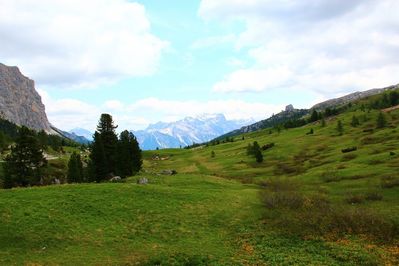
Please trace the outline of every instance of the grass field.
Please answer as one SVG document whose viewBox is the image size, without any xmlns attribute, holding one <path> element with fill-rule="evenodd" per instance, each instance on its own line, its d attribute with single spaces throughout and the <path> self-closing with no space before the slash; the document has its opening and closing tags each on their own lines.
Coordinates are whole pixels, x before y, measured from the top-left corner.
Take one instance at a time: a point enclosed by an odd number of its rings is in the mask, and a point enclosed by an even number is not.
<svg viewBox="0 0 399 266">
<path fill-rule="evenodd" d="M 398 235 L 399 215 L 399 134 L 398 130 L 399 114 L 397 109 L 387 115 L 389 125 L 383 129 L 374 128 L 378 111 L 365 112 L 354 110 L 328 120 L 326 128 L 317 123 L 300 128 L 270 132 L 265 130 L 236 137 L 234 142 L 188 150 L 176 149 L 144 152 L 144 168 L 139 176 L 129 178 L 125 183 L 114 183 L 54 186 L 0 191 L 0 265 L 82 265 L 337 265 L 397 265 L 399 261 Z M 275 147 L 263 152 L 264 162 L 260 164 L 246 154 L 247 144 L 257 141 L 262 145 L 275 142 Z M 338 118 L 344 123 L 344 134 L 339 137 L 335 128 Z M 353 114 L 359 117 L 361 126 L 354 128 L 349 125 Z M 137 185 L 136 178 L 147 177 L 151 184 Z M 160 175 L 161 170 L 176 169 L 177 175 Z M 341 149 L 356 146 L 358 150 L 342 154 Z M 312 127 L 315 134 L 306 135 Z M 162 160 L 153 160 L 155 154 Z"/>
</svg>

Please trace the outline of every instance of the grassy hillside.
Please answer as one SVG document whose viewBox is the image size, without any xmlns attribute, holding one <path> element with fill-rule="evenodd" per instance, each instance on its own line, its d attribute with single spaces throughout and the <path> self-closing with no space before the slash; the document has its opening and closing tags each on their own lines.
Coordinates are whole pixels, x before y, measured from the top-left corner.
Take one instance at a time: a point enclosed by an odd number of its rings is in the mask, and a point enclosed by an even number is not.
<svg viewBox="0 0 399 266">
<path fill-rule="evenodd" d="M 49 186 L 40 188 L 0 190 L 0 264 L 30 264 L 55 265 L 59 264 L 122 265 L 277 265 L 397 265 L 399 261 L 398 236 L 399 214 L 399 128 L 399 110 L 394 109 L 386 113 L 388 125 L 381 129 L 376 129 L 377 110 L 365 111 L 357 109 L 361 102 L 341 115 L 327 119 L 325 128 L 318 122 L 299 128 L 277 131 L 268 129 L 236 137 L 234 142 L 188 150 L 181 149 L 144 152 L 144 170 L 139 176 L 129 178 L 126 183 Z M 264 162 L 260 164 L 246 154 L 246 146 L 255 140 L 262 146 L 273 142 L 275 146 L 263 152 Z M 343 121 L 344 132 L 341 137 L 336 131 L 337 120 Z M 151 184 L 137 185 L 136 178 L 147 177 Z M 360 124 L 357 128 L 350 125 L 353 115 L 359 118 Z M 161 170 L 177 170 L 177 175 L 161 175 Z M 355 146 L 357 150 L 345 153 L 340 150 Z M 307 134 L 312 128 L 315 134 Z"/>
</svg>

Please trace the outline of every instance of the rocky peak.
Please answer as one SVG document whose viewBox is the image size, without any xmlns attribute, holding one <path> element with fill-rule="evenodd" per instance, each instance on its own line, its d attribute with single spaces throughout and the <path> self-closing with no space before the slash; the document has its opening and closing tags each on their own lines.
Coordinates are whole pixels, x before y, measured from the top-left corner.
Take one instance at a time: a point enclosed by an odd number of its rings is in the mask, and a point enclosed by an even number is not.
<svg viewBox="0 0 399 266">
<path fill-rule="evenodd" d="M 295 110 L 294 106 L 291 104 L 289 105 L 287 105 L 285 109 L 286 112 L 291 112 Z"/>
<path fill-rule="evenodd" d="M 53 131 L 45 113 L 45 107 L 42 102 L 40 96 L 35 89 L 34 81 L 24 76 L 17 67 L 11 67 L 0 63 L 0 112 L 2 117 L 18 125 L 23 125 L 36 130 L 44 130 L 49 133 L 52 133 Z"/>
</svg>

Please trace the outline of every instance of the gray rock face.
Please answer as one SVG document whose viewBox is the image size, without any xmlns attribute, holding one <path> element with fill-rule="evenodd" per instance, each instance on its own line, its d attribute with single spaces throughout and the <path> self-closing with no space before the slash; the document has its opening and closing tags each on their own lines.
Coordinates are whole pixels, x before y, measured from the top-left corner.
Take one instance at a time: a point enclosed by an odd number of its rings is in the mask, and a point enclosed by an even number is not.
<svg viewBox="0 0 399 266">
<path fill-rule="evenodd" d="M 23 125 L 36 130 L 44 130 L 50 134 L 52 131 L 51 126 L 47 118 L 45 111 L 45 107 L 42 102 L 40 96 L 35 89 L 34 85 L 34 81 L 22 75 L 17 67 L 10 67 L 0 63 L 0 113 L 2 117 L 18 125 Z"/>
<path fill-rule="evenodd" d="M 294 106 L 291 104 L 289 105 L 287 105 L 285 109 L 286 112 L 291 112 L 295 110 Z"/>
</svg>

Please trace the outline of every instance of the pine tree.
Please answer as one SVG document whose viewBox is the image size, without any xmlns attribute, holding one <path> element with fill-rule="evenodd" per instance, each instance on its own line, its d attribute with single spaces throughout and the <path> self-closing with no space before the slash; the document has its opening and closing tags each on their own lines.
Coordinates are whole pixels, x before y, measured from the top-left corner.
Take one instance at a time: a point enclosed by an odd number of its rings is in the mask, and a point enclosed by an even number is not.
<svg viewBox="0 0 399 266">
<path fill-rule="evenodd" d="M 319 115 L 317 111 L 315 110 L 313 110 L 312 114 L 309 120 L 309 122 L 314 122 L 318 120 L 319 120 Z"/>
<path fill-rule="evenodd" d="M 360 125 L 359 119 L 354 115 L 352 118 L 351 125 L 352 127 L 356 127 Z"/>
<path fill-rule="evenodd" d="M 105 159 L 107 163 L 106 162 L 106 166 L 107 174 L 111 174 L 116 172 L 116 150 L 117 146 L 118 138 L 115 132 L 116 126 L 115 126 L 111 115 L 107 114 L 102 114 L 99 123 L 97 127 L 97 131 L 99 132 L 103 146 Z"/>
<path fill-rule="evenodd" d="M 390 105 L 390 100 L 387 94 L 385 93 L 384 93 L 381 100 L 381 107 L 384 108 L 389 107 Z"/>
<path fill-rule="evenodd" d="M 0 131 L 0 153 L 2 153 L 6 147 L 7 145 L 6 137 L 4 133 Z"/>
<path fill-rule="evenodd" d="M 117 174 L 121 176 L 121 177 L 125 177 L 133 175 L 140 171 L 142 166 L 142 160 L 141 151 L 139 145 L 135 136 L 131 133 L 125 130 L 120 135 L 117 146 Z"/>
<path fill-rule="evenodd" d="M 399 104 L 399 93 L 397 91 L 393 91 L 391 92 L 390 92 L 389 96 L 390 104 L 391 106 L 395 106 Z"/>
<path fill-rule="evenodd" d="M 93 137 L 93 141 L 91 146 L 90 161 L 90 181 L 93 181 L 100 182 L 106 179 L 107 175 L 109 174 L 108 170 L 107 161 L 105 155 L 103 142 L 100 133 L 96 132 L 95 133 Z"/>
<path fill-rule="evenodd" d="M 323 117 L 321 121 L 321 127 L 325 127 L 326 125 L 326 121 L 324 117 Z"/>
<path fill-rule="evenodd" d="M 132 149 L 133 163 L 133 174 L 135 174 L 139 172 L 142 168 L 143 161 L 142 160 L 142 152 L 140 148 L 139 144 L 136 137 L 131 133 L 130 134 L 130 141 Z"/>
<path fill-rule="evenodd" d="M 381 112 L 380 112 L 377 118 L 377 128 L 382 128 L 386 127 L 387 123 L 387 121 L 385 115 Z"/>
<path fill-rule="evenodd" d="M 258 142 L 255 141 L 253 144 L 253 149 L 254 155 L 256 159 L 257 162 L 259 163 L 263 162 L 263 157 L 261 149 L 258 143 Z"/>
<path fill-rule="evenodd" d="M 342 122 L 340 121 L 342 120 L 338 120 L 337 124 L 337 128 L 336 129 L 338 133 L 340 136 L 343 135 L 343 131 L 344 131 Z"/>
<path fill-rule="evenodd" d="M 67 179 L 69 183 L 82 183 L 84 180 L 83 165 L 82 163 L 80 154 L 73 152 L 69 160 L 68 165 Z"/>
<path fill-rule="evenodd" d="M 39 185 L 41 180 L 42 169 L 46 166 L 47 162 L 44 157 L 42 148 L 36 136 L 35 132 L 23 126 L 19 130 L 19 134 L 15 141 L 15 146 L 11 148 L 11 153 L 5 158 L 4 173 L 5 171 L 4 180 L 4 187 L 9 188 L 17 186 L 22 186 Z"/>
</svg>

